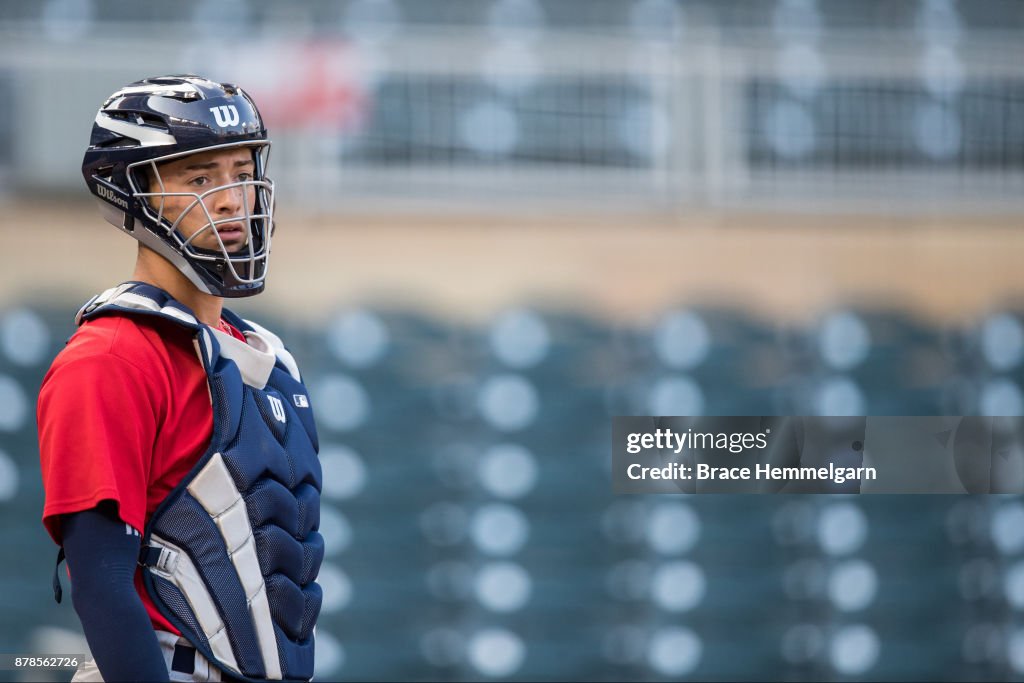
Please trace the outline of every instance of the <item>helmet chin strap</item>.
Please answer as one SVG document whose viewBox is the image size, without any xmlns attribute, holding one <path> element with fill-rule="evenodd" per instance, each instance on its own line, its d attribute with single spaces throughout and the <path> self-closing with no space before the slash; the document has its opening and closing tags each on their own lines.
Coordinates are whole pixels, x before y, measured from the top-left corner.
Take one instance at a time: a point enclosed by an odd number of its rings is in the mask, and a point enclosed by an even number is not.
<svg viewBox="0 0 1024 683">
<path fill-rule="evenodd" d="M 221 295 L 209 287 L 200 274 L 182 254 L 148 230 L 140 230 L 134 235 L 142 245 L 159 255 L 173 266 L 201 293 L 216 296 Z"/>
</svg>

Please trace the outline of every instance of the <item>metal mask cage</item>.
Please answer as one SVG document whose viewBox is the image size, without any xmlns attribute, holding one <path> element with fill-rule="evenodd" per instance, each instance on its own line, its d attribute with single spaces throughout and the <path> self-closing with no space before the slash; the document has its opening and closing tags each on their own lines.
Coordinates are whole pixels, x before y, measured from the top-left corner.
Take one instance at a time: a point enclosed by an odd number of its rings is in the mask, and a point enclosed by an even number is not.
<svg viewBox="0 0 1024 683">
<path fill-rule="evenodd" d="M 274 183 L 265 176 L 270 148 L 270 141 L 252 141 L 211 146 L 167 155 L 130 164 L 126 170 L 133 197 L 141 199 L 139 203 L 141 210 L 152 223 L 165 231 L 165 236 L 188 261 L 207 270 L 230 276 L 237 284 L 254 284 L 264 280 L 267 270 L 273 229 Z M 218 185 L 202 192 L 167 192 L 159 167 L 160 164 L 201 153 L 250 147 L 253 151 L 254 172 L 252 179 Z M 204 200 L 212 195 L 242 187 L 244 201 L 242 214 L 214 220 Z M 230 252 L 220 236 L 217 226 L 242 221 L 245 241 L 242 251 Z M 178 230 L 182 222 L 198 206 L 202 212 L 206 222 L 187 238 Z M 167 197 L 191 197 L 191 201 L 172 222 L 164 214 Z M 152 172 L 151 180 L 147 184 L 157 183 L 160 191 L 143 191 L 136 175 L 146 169 Z M 196 239 L 205 234 L 214 234 L 218 248 L 210 249 L 195 246 Z M 159 199 L 158 205 L 155 209 L 149 198 Z"/>
</svg>

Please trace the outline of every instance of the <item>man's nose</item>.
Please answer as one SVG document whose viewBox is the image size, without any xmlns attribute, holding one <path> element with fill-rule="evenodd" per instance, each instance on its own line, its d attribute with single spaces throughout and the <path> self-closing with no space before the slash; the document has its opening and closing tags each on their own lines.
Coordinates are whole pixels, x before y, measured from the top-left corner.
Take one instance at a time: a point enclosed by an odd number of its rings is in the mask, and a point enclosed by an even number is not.
<svg viewBox="0 0 1024 683">
<path fill-rule="evenodd" d="M 210 199 L 214 213 L 234 216 L 240 214 L 243 202 L 244 192 L 244 188 L 240 186 L 233 186 L 214 192 Z"/>
</svg>

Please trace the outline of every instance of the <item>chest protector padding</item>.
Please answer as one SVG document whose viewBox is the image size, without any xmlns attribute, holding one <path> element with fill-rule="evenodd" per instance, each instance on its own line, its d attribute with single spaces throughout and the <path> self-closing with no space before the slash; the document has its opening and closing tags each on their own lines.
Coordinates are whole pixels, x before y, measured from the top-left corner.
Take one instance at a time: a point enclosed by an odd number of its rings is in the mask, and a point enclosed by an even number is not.
<svg viewBox="0 0 1024 683">
<path fill-rule="evenodd" d="M 190 311 L 160 289 L 129 282 L 95 297 L 79 314 L 79 321 L 101 315 L 155 315 L 191 330 L 208 380 L 213 411 L 213 434 L 208 450 L 153 514 L 145 529 L 141 559 L 145 584 L 157 607 L 208 659 L 233 676 L 251 680 L 306 681 L 313 676 L 314 628 L 323 597 L 316 579 L 324 554 L 324 541 L 318 530 L 322 473 L 317 455 L 318 443 L 308 395 L 292 358 L 275 335 L 226 311 L 223 316 L 245 334 L 248 344 L 198 322 Z"/>
</svg>

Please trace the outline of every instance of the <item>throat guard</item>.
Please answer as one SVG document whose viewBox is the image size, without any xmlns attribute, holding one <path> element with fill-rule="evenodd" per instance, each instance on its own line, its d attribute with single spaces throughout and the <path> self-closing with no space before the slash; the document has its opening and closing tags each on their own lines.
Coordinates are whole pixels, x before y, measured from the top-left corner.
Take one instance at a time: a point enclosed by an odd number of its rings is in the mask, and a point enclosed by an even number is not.
<svg viewBox="0 0 1024 683">
<path fill-rule="evenodd" d="M 318 530 L 322 475 L 312 409 L 293 357 L 274 334 L 225 310 L 223 317 L 245 334 L 248 344 L 199 322 L 188 309 L 158 288 L 138 283 L 125 283 L 94 298 L 78 313 L 77 322 L 103 315 L 139 315 L 160 317 L 190 330 L 208 380 L 213 412 L 213 436 L 208 450 L 154 512 L 145 529 L 140 557 L 146 589 L 160 612 L 208 659 L 229 675 L 251 681 L 308 681 L 314 674 L 314 629 L 323 596 L 316 579 L 324 554 L 324 541 Z"/>
</svg>

